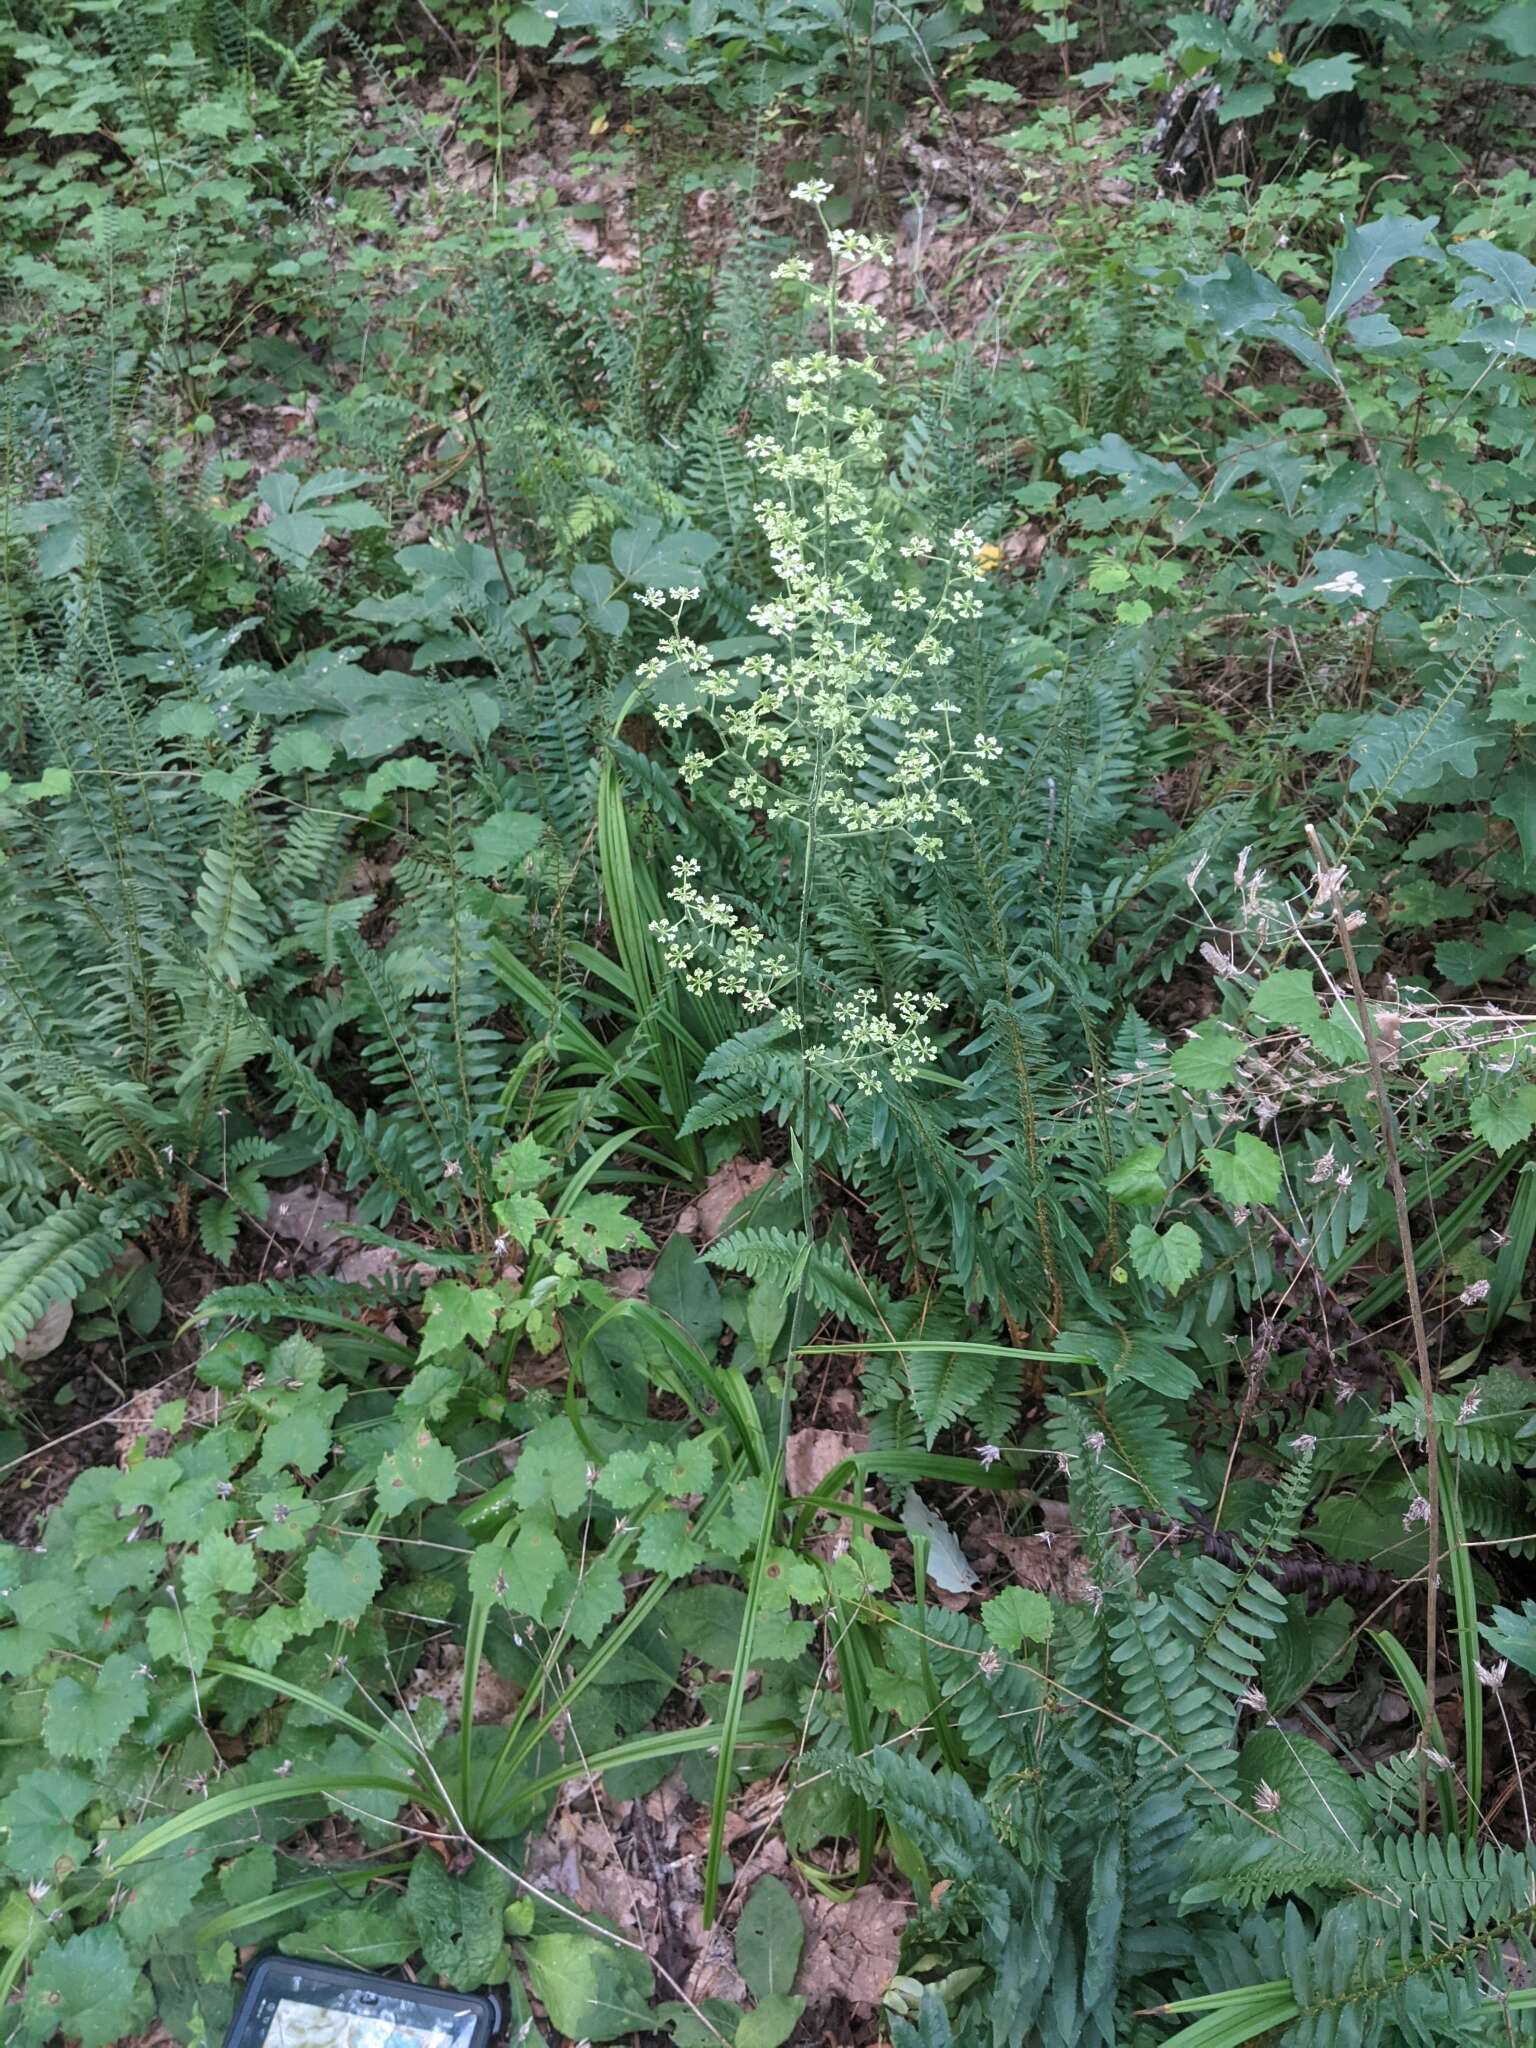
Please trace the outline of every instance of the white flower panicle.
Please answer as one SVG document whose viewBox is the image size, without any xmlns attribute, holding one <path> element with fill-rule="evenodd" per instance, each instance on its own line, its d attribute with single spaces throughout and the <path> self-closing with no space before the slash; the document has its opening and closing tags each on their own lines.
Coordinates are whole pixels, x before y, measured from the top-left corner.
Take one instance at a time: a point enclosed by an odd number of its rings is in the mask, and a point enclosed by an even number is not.
<svg viewBox="0 0 1536 2048">
<path fill-rule="evenodd" d="M 819 284 L 811 262 L 792 256 L 774 274 L 793 291 L 826 293 L 820 343 L 771 365 L 788 425 L 781 435 L 756 433 L 743 444 L 760 480 L 753 514 L 779 587 L 750 610 L 750 623 L 770 645 L 736 661 L 718 656 L 685 629 L 686 589 L 646 589 L 644 603 L 667 620 L 653 654 L 636 672 L 663 729 L 691 731 L 676 772 L 689 791 L 717 775 L 739 809 L 799 837 L 879 835 L 894 856 L 928 864 L 940 860 L 1005 751 L 1001 739 L 970 724 L 952 676 L 961 673 L 965 629 L 984 612 L 981 588 L 998 554 L 969 523 L 941 536 L 903 535 L 894 529 L 879 401 L 883 378 L 861 344 L 882 323 L 846 289 L 850 271 L 892 259 L 886 241 L 850 228 L 826 228 L 829 271 Z M 650 925 L 665 960 L 692 991 L 735 997 L 749 1014 L 799 1026 L 784 1008 L 796 971 L 749 912 L 699 888 L 695 863 L 675 867 L 667 912 Z M 904 991 L 883 1002 L 867 991 L 841 1000 L 817 1025 L 813 1062 L 868 1096 L 913 1078 L 938 1055 L 930 1026 L 942 1004 L 929 993 Z M 814 177 L 794 187 L 792 198 L 819 211 L 832 190 Z"/>
</svg>

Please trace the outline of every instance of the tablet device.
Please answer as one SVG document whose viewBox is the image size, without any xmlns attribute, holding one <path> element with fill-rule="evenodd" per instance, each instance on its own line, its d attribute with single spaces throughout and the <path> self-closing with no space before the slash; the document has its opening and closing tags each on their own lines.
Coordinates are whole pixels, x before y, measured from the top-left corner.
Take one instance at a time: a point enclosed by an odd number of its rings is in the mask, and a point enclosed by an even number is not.
<svg viewBox="0 0 1536 2048">
<path fill-rule="evenodd" d="M 224 2048 L 488 2048 L 501 2018 L 495 2001 L 486 1996 L 436 1990 L 335 1966 L 270 1955 L 259 1960 L 252 1969 Z"/>
</svg>

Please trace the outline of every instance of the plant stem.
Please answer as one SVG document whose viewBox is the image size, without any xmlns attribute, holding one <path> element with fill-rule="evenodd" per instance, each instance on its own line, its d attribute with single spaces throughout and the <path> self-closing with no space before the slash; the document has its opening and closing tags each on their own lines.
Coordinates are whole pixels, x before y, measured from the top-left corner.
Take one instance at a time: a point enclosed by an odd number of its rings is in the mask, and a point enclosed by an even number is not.
<svg viewBox="0 0 1536 2048">
<path fill-rule="evenodd" d="M 1428 1506 L 1424 1686 L 1418 1753 L 1418 1820 L 1421 1833 L 1427 1825 L 1430 1732 L 1433 1725 L 1439 1571 L 1440 1518 L 1438 1428 L 1434 1404 L 1434 1379 L 1418 1277 L 1407 1192 L 1399 1155 L 1397 1124 L 1388 1089 L 1383 1055 L 1374 1015 L 1365 991 L 1339 887 L 1328 891 L 1334 927 L 1361 1026 L 1380 1123 L 1386 1174 L 1392 1193 L 1424 1415 L 1426 1464 L 1426 1498 Z M 1322 879 L 1329 868 L 1316 829 L 1308 822 L 1306 833 Z M 1468 1787 L 1474 1801 L 1479 1788 Z"/>
</svg>

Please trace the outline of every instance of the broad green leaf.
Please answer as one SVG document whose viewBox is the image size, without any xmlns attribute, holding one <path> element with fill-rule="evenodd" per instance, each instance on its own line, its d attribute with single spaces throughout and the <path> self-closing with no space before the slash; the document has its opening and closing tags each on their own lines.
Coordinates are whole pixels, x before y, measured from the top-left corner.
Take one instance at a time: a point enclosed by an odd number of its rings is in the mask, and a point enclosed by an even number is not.
<svg viewBox="0 0 1536 2048">
<path fill-rule="evenodd" d="M 1270 340 L 1288 349 L 1307 367 L 1336 383 L 1339 376 L 1327 351 L 1308 330 L 1300 307 L 1275 285 L 1236 256 L 1229 256 L 1220 272 L 1186 278 L 1178 297 L 1215 325 L 1220 338 Z"/>
<path fill-rule="evenodd" d="M 1195 1092 L 1216 1092 L 1231 1084 L 1243 1047 L 1242 1041 L 1223 1026 L 1213 1020 L 1198 1026 L 1188 1039 L 1171 1054 L 1170 1063 L 1171 1076 L 1182 1086 Z"/>
<path fill-rule="evenodd" d="M 1321 1017 L 1321 1006 L 1314 989 L 1311 972 L 1303 969 L 1283 969 L 1269 974 L 1256 988 L 1250 1001 L 1250 1013 L 1263 1021 L 1308 1030 Z"/>
<path fill-rule="evenodd" d="M 622 1513 L 644 1505 L 655 1489 L 647 1453 L 636 1447 L 630 1446 L 617 1451 L 604 1462 L 597 1475 L 594 1488 L 602 1498 Z"/>
<path fill-rule="evenodd" d="M 628 1213 L 628 1198 L 615 1194 L 584 1195 L 556 1219 L 555 1230 L 558 1237 L 586 1266 L 607 1270 L 609 1251 L 630 1248 L 650 1248 L 652 1240 Z"/>
<path fill-rule="evenodd" d="M 582 1572 L 571 1600 L 568 1613 L 568 1627 L 577 1641 L 589 1647 L 598 1641 L 608 1623 L 624 1611 L 625 1593 L 620 1567 L 605 1553 L 588 1564 Z"/>
<path fill-rule="evenodd" d="M 1536 58 L 1536 14 L 1530 6 L 1530 0 L 1509 0 L 1507 4 L 1480 26 L 1482 35 L 1497 41 L 1516 58 Z"/>
<path fill-rule="evenodd" d="M 1131 1231 L 1128 1247 L 1131 1264 L 1140 1277 L 1175 1292 L 1200 1269 L 1204 1257 L 1198 1234 L 1187 1224 L 1175 1221 L 1160 1233 L 1146 1224 L 1136 1224 Z"/>
<path fill-rule="evenodd" d="M 1334 263 L 1332 281 L 1322 320 L 1325 328 L 1374 290 L 1396 264 L 1413 257 L 1441 261 L 1433 236 L 1439 217 L 1388 216 L 1359 227 L 1349 226 Z"/>
<path fill-rule="evenodd" d="M 1526 1599 L 1518 1612 L 1511 1608 L 1496 1606 L 1492 1611 L 1490 1621 L 1484 1624 L 1482 1632 L 1495 1655 L 1511 1660 L 1520 1670 L 1536 1677 L 1536 1603 Z"/>
<path fill-rule="evenodd" d="M 657 1311 L 671 1318 L 707 1353 L 712 1353 L 724 1329 L 720 1293 L 713 1273 L 687 1236 L 675 1232 L 668 1240 L 654 1266 L 646 1286 L 646 1298 Z"/>
<path fill-rule="evenodd" d="M 1305 581 L 1292 586 L 1280 594 L 1300 598 L 1320 598 L 1351 613 L 1382 611 L 1400 586 L 1429 578 L 1435 573 L 1429 562 L 1399 550 L 1373 546 L 1360 550 L 1325 549 L 1316 553 Z"/>
<path fill-rule="evenodd" d="M 133 1962 L 119 1932 L 111 1926 L 97 1926 L 71 1936 L 42 1950 L 25 1985 L 21 2011 L 27 2040 L 38 2045 L 62 2038 L 83 2048 L 106 2048 L 137 2033 L 151 2017 L 150 1984 Z"/>
<path fill-rule="evenodd" d="M 664 1508 L 647 1515 L 640 1524 L 636 1550 L 637 1562 L 649 1569 L 671 1577 L 680 1577 L 698 1568 L 703 1563 L 706 1552 L 690 1533 L 688 1515 L 680 1509 Z"/>
<path fill-rule="evenodd" d="M 1054 1616 L 1048 1599 L 1041 1593 L 1018 1586 L 1009 1586 L 983 1604 L 980 1616 L 984 1630 L 998 1648 L 1011 1654 L 1017 1652 L 1025 1642 L 1045 1643 L 1051 1640 L 1054 1624 Z"/>
<path fill-rule="evenodd" d="M 422 1501 L 442 1504 L 452 1499 L 459 1489 L 458 1465 L 451 1450 L 425 1428 L 410 1430 L 405 1441 L 381 1460 L 376 1479 L 378 1508 L 391 1517 Z"/>
<path fill-rule="evenodd" d="M 305 1584 L 306 1599 L 325 1620 L 337 1623 L 355 1623 L 361 1619 L 382 1585 L 383 1570 L 379 1544 L 371 1538 L 361 1535 L 338 1551 L 324 1546 L 311 1551 L 306 1561 Z"/>
<path fill-rule="evenodd" d="M 406 1913 L 419 1937 L 425 1967 L 453 1989 L 470 1992 L 498 1980 L 504 1949 L 503 1914 L 511 1892 L 510 1881 L 485 1858 L 476 1858 L 465 1872 L 454 1876 L 436 1855 L 424 1847 L 414 1858 L 406 1890 Z"/>
<path fill-rule="evenodd" d="M 550 1524 L 530 1516 L 523 1521 L 510 1545 L 484 1544 L 471 1557 L 468 1570 L 469 1590 L 474 1598 L 489 1598 L 511 1612 L 537 1619 L 542 1615 L 549 1595 L 566 1570 L 564 1551 Z"/>
<path fill-rule="evenodd" d="M 346 1387 L 310 1387 L 271 1418 L 264 1433 L 258 1469 L 263 1475 L 273 1475 L 289 1467 L 306 1479 L 318 1471 L 330 1453 L 335 1417 L 347 1397 Z"/>
<path fill-rule="evenodd" d="M 588 1459 L 574 1426 L 568 1417 L 562 1414 L 537 1425 L 524 1442 L 513 1477 L 511 1494 L 518 1505 L 526 1509 L 547 1506 L 556 1518 L 576 1513 L 585 1505 L 588 1493 Z"/>
<path fill-rule="evenodd" d="M 654 1980 L 650 1963 L 636 1952 L 585 1934 L 550 1933 L 533 1937 L 521 1945 L 533 1990 L 558 2033 L 572 2041 L 606 2042 L 649 2029 Z"/>
<path fill-rule="evenodd" d="M 1470 1104 L 1469 1126 L 1473 1135 L 1484 1140 L 1500 1158 L 1516 1146 L 1529 1140 L 1536 1128 L 1536 1085 L 1524 1084 L 1511 1091 L 1479 1094 Z"/>
<path fill-rule="evenodd" d="M 735 1966 L 756 2001 L 791 1992 L 806 1937 L 801 1911 L 785 1883 L 771 1875 L 763 1877 L 753 1888 L 742 1909 L 735 1932 Z"/>
<path fill-rule="evenodd" d="M 1248 1133 L 1238 1133 L 1230 1149 L 1206 1149 L 1202 1156 L 1208 1179 L 1217 1197 L 1235 1208 L 1274 1202 L 1282 1184 L 1282 1162 L 1275 1150 L 1264 1141 Z"/>
<path fill-rule="evenodd" d="M 306 1918 L 302 1928 L 281 1938 L 278 1945 L 284 1954 L 325 1962 L 340 1961 L 362 1971 L 388 1971 L 406 1961 L 416 1948 L 419 1940 L 401 1899 L 389 1893 L 377 1893 L 365 1903 Z"/>
<path fill-rule="evenodd" d="M 658 1444 L 653 1447 L 650 1456 L 651 1473 L 656 1486 L 676 1500 L 701 1494 L 707 1489 L 714 1471 L 714 1451 L 707 1438 L 692 1435 L 670 1445 Z"/>
<path fill-rule="evenodd" d="M 134 1868 L 119 1903 L 115 1922 L 137 1950 L 146 1949 L 185 1919 L 214 1863 L 214 1852 L 194 1842 L 179 1844 L 162 1855 Z"/>
<path fill-rule="evenodd" d="M 239 1542 L 225 1532 L 213 1531 L 182 1562 L 182 1585 L 185 1604 L 194 1611 L 214 1606 L 222 1594 L 242 1595 L 250 1592 L 256 1584 L 256 1555 L 249 1544 Z"/>
<path fill-rule="evenodd" d="M 174 1605 L 151 1607 L 145 1622 L 146 1646 L 154 1664 L 200 1673 L 214 1650 L 216 1608 L 194 1606 L 183 1600 Z"/>
<path fill-rule="evenodd" d="M 1340 52 L 1321 57 L 1289 67 L 1284 76 L 1284 83 L 1298 89 L 1313 101 L 1351 90 L 1362 61 L 1353 52 Z"/>
<path fill-rule="evenodd" d="M 474 829 L 469 854 L 463 858 L 462 865 L 468 873 L 489 880 L 509 874 L 537 848 L 544 831 L 543 820 L 534 814 L 509 810 L 497 814 Z"/>
<path fill-rule="evenodd" d="M 107 1657 L 88 1683 L 70 1673 L 55 1681 L 45 1698 L 42 1741 L 51 1755 L 102 1764 L 148 1705 L 148 1688 L 133 1656 L 120 1652 Z"/>
<path fill-rule="evenodd" d="M 89 1854 L 90 1845 L 74 1833 L 71 1824 L 97 1795 L 92 1781 L 79 1773 L 49 1766 L 26 1772 L 0 1806 L 0 1865 L 24 1881 L 57 1882 L 62 1864 L 79 1868 Z"/>
<path fill-rule="evenodd" d="M 789 2039 L 806 2005 L 806 1999 L 801 1996 L 775 1993 L 761 1999 L 756 2007 L 742 2014 L 734 2033 L 733 2048 L 780 2048 Z M 777 1882 L 770 1878 L 762 1882 Z"/>
<path fill-rule="evenodd" d="M 1160 1203 L 1168 1193 L 1160 1171 L 1164 1148 L 1160 1145 L 1150 1145 L 1140 1149 L 1123 1160 L 1104 1180 L 1104 1188 L 1114 1199 L 1132 1205 Z"/>
<path fill-rule="evenodd" d="M 451 1351 L 467 1340 L 483 1348 L 494 1334 L 500 1308 L 499 1300 L 494 1290 L 474 1287 L 457 1280 L 436 1281 L 424 1296 L 425 1319 L 417 1358 L 423 1362 L 437 1353 Z"/>
</svg>

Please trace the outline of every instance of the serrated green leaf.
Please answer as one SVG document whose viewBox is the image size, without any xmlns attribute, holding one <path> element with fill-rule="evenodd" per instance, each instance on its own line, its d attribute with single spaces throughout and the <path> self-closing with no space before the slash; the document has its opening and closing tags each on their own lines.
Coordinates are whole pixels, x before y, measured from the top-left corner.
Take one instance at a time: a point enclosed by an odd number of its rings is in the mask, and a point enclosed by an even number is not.
<svg viewBox="0 0 1536 2048">
<path fill-rule="evenodd" d="M 1261 981 L 1250 999 L 1249 1012 L 1263 1021 L 1290 1026 L 1305 1031 L 1320 1018 L 1321 1007 L 1313 986 L 1312 973 L 1303 969 L 1283 969 L 1270 974 Z"/>
<path fill-rule="evenodd" d="M 622 1576 L 616 1563 L 605 1554 L 589 1564 L 580 1577 L 569 1607 L 567 1626 L 577 1641 L 589 1648 L 598 1641 L 608 1623 L 624 1611 L 625 1595 Z"/>
<path fill-rule="evenodd" d="M 1500 1158 L 1516 1146 L 1529 1140 L 1536 1128 L 1536 1085 L 1524 1084 L 1511 1091 L 1480 1094 L 1471 1101 L 1469 1112 L 1469 1127 L 1473 1135 L 1485 1141 Z"/>
<path fill-rule="evenodd" d="M 97 1795 L 92 1781 L 78 1772 L 45 1766 L 25 1773 L 0 1805 L 0 1865 L 24 1881 L 57 1882 L 61 1863 L 78 1868 L 89 1854 L 90 1845 L 77 1836 L 70 1825 Z"/>
<path fill-rule="evenodd" d="M 150 1986 L 132 1960 L 117 1929 L 99 1925 L 45 1948 L 35 1963 L 23 1993 L 22 2013 L 28 2039 L 40 2045 L 61 2037 L 84 2048 L 107 2048 L 140 2030 L 151 2014 Z"/>
<path fill-rule="evenodd" d="M 636 1561 L 646 1568 L 671 1577 L 680 1577 L 698 1568 L 705 1559 L 704 1548 L 690 1535 L 687 1515 L 680 1509 L 658 1509 L 645 1517 L 640 1526 L 636 1549 Z"/>
<path fill-rule="evenodd" d="M 1173 1077 L 1181 1086 L 1196 1092 L 1214 1092 L 1231 1084 L 1243 1048 L 1241 1041 L 1219 1024 L 1208 1022 L 1198 1027 L 1171 1055 L 1170 1068 Z"/>
<path fill-rule="evenodd" d="M 418 1354 L 420 1363 L 439 1353 L 451 1351 L 467 1340 L 483 1348 L 494 1334 L 501 1302 L 492 1289 L 476 1288 L 457 1280 L 436 1281 L 426 1292 L 424 1299 L 425 1318 Z"/>
<path fill-rule="evenodd" d="M 184 1604 L 192 1611 L 216 1608 L 221 1594 L 243 1595 L 250 1592 L 256 1584 L 256 1557 L 251 1545 L 239 1542 L 225 1532 L 216 1530 L 203 1539 L 195 1551 L 183 1559 L 181 1570 Z"/>
<path fill-rule="evenodd" d="M 1206 1174 L 1217 1197 L 1235 1208 L 1272 1203 L 1280 1191 L 1283 1175 L 1281 1158 L 1266 1142 L 1248 1133 L 1238 1133 L 1228 1150 L 1207 1149 L 1201 1154 Z"/>
<path fill-rule="evenodd" d="M 1054 1626 L 1054 1616 L 1048 1599 L 1041 1593 L 1018 1586 L 1010 1586 L 982 1604 L 980 1616 L 983 1627 L 991 1641 L 1000 1649 L 1011 1654 L 1017 1652 L 1025 1642 L 1045 1643 L 1050 1641 Z"/>
<path fill-rule="evenodd" d="M 46 1697 L 43 1725 L 43 1743 L 51 1755 L 93 1763 L 103 1763 L 148 1705 L 148 1687 L 133 1657 L 120 1651 L 105 1659 L 89 1684 L 69 1673 L 55 1681 Z"/>
<path fill-rule="evenodd" d="M 586 1504 L 588 1492 L 588 1459 L 575 1427 L 567 1416 L 561 1415 L 537 1425 L 528 1436 L 519 1455 L 512 1482 L 513 1499 L 525 1509 L 547 1506 L 555 1517 L 575 1514 Z"/>
<path fill-rule="evenodd" d="M 1175 1221 L 1160 1233 L 1148 1225 L 1138 1223 L 1131 1231 L 1128 1247 L 1131 1264 L 1141 1278 L 1175 1292 L 1199 1270 L 1203 1261 L 1203 1251 L 1198 1234 L 1187 1224 Z"/>
<path fill-rule="evenodd" d="M 459 1487 L 458 1465 L 452 1451 L 424 1427 L 410 1430 L 405 1441 L 381 1459 L 376 1477 L 377 1501 L 381 1511 L 392 1518 L 422 1500 L 442 1505 L 453 1498 Z"/>
<path fill-rule="evenodd" d="M 567 1571 L 564 1551 L 551 1524 L 537 1517 L 525 1517 L 510 1545 L 488 1544 L 480 1546 L 471 1557 L 468 1569 L 468 1585 L 473 1598 L 490 1598 L 510 1612 L 536 1619 L 541 1618 L 551 1592 Z"/>
<path fill-rule="evenodd" d="M 601 1497 L 620 1512 L 628 1512 L 642 1506 L 651 1496 L 654 1486 L 646 1453 L 634 1447 L 626 1447 L 611 1455 L 600 1469 L 594 1487 Z"/>
<path fill-rule="evenodd" d="M 361 1619 L 382 1585 L 383 1570 L 379 1544 L 370 1537 L 360 1536 L 337 1551 L 325 1546 L 312 1551 L 305 1562 L 305 1598 L 325 1620 L 338 1623 L 355 1623 Z"/>
</svg>

